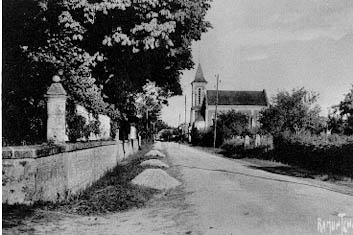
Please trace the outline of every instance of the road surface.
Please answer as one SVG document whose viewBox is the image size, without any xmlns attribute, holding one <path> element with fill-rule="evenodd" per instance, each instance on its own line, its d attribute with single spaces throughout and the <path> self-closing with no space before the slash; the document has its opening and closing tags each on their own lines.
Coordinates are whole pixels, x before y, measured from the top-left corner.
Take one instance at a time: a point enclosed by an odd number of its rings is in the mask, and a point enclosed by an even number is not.
<svg viewBox="0 0 353 235">
<path fill-rule="evenodd" d="M 348 222 L 352 221 L 353 215 L 353 197 L 321 188 L 321 186 L 297 178 L 269 173 L 247 167 L 233 160 L 217 157 L 186 146 L 170 143 L 165 146 L 174 166 L 178 166 L 184 182 L 184 189 L 187 194 L 186 202 L 194 207 L 195 218 L 193 222 L 197 224 L 198 231 L 202 234 L 329 234 L 327 227 L 324 233 L 324 222 L 333 221 L 340 222 L 340 218 L 344 213 L 347 218 L 342 219 Z M 353 234 L 353 228 L 347 230 L 347 234 Z"/>
<path fill-rule="evenodd" d="M 171 167 L 167 172 L 178 178 L 183 184 L 177 188 L 152 200 L 145 208 L 132 210 L 127 212 L 110 214 L 105 216 L 79 216 L 54 214 L 54 216 L 39 223 L 28 221 L 26 230 L 34 234 L 129 234 L 218 234 L 222 235 L 231 234 L 353 234 L 353 197 L 327 189 L 314 182 L 288 176 L 274 174 L 252 168 L 238 161 L 215 156 L 187 146 L 174 143 L 162 143 L 163 151 L 167 153 L 169 157 L 165 160 Z M 4 231 L 4 234 L 17 232 L 13 230 Z M 331 233 L 328 226 L 329 222 L 336 225 L 331 227 Z M 21 233 L 21 228 L 16 231 Z"/>
</svg>

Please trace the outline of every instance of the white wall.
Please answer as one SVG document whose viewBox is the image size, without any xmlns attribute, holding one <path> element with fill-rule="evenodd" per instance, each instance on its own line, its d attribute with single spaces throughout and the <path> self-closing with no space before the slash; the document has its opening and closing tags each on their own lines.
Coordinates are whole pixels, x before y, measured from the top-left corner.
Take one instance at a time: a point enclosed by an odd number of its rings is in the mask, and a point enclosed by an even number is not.
<svg viewBox="0 0 353 235">
<path fill-rule="evenodd" d="M 217 108 L 217 113 L 218 115 L 223 112 L 226 112 L 232 110 L 243 112 L 247 113 L 253 117 L 254 117 L 254 123 L 251 125 L 256 125 L 257 121 L 258 114 L 261 110 L 266 108 L 268 106 L 250 105 L 218 105 Z M 214 120 L 212 120 L 215 114 L 215 105 L 207 105 L 206 110 L 206 115 L 205 113 L 206 119 L 206 124 L 207 126 L 211 126 L 213 121 Z"/>
</svg>

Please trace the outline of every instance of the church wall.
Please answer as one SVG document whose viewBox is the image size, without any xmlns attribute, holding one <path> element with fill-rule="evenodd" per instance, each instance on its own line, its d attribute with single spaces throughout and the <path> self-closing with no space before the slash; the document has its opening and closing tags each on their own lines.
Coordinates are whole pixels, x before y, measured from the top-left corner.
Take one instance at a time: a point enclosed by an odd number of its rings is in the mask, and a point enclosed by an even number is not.
<svg viewBox="0 0 353 235">
<path fill-rule="evenodd" d="M 202 102 L 205 96 L 205 85 L 203 84 L 195 84 L 193 92 L 193 106 L 201 106 L 202 104 Z M 199 88 L 200 90 L 200 95 L 199 92 Z"/>
<path fill-rule="evenodd" d="M 218 115 L 223 112 L 226 112 L 230 110 L 235 110 L 237 111 L 246 113 L 253 117 L 253 121 L 252 126 L 254 126 L 258 125 L 257 118 L 258 120 L 258 114 L 262 109 L 266 108 L 266 106 L 252 105 L 218 105 L 217 107 L 217 111 Z M 213 119 L 215 115 L 215 105 L 208 105 L 206 109 L 206 120 L 207 126 L 209 126 L 213 125 Z"/>
</svg>

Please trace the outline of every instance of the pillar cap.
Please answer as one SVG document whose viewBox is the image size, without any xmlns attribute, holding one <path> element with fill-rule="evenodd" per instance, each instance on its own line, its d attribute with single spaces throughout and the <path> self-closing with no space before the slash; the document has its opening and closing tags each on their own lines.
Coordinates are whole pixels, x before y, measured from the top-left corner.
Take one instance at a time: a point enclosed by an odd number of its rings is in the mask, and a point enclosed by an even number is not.
<svg viewBox="0 0 353 235">
<path fill-rule="evenodd" d="M 46 96 L 66 96 L 67 94 L 67 93 L 60 82 L 61 79 L 60 78 L 58 75 L 54 75 L 52 78 L 53 83 L 50 86 L 46 94 Z"/>
<path fill-rule="evenodd" d="M 60 82 L 61 80 L 59 76 L 58 75 L 54 75 L 52 78 L 52 81 L 56 83 Z"/>
</svg>

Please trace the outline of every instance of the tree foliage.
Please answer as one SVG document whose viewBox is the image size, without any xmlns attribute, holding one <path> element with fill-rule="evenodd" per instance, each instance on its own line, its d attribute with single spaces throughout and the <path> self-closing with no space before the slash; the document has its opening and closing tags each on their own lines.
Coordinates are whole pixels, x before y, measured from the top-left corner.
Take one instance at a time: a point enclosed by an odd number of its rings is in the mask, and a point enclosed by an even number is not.
<svg viewBox="0 0 353 235">
<path fill-rule="evenodd" d="M 231 110 L 225 113 L 221 113 L 219 116 L 220 123 L 223 129 L 224 137 L 225 138 L 229 138 L 232 136 L 237 136 L 242 135 L 248 131 L 249 127 L 249 117 L 247 114 L 235 111 L 236 110 Z"/>
<path fill-rule="evenodd" d="M 139 130 L 145 133 L 152 131 L 151 126 L 151 122 L 155 125 L 160 115 L 162 109 L 162 105 L 167 103 L 167 99 L 168 95 L 160 88 L 155 85 L 155 82 L 149 82 L 143 86 L 143 91 L 135 95 L 135 102 L 136 118 Z"/>
<path fill-rule="evenodd" d="M 272 105 L 268 108 L 260 112 L 260 121 L 262 130 L 272 134 L 276 135 L 284 131 L 298 132 L 303 131 L 309 131 L 316 132 L 323 120 L 319 117 L 320 109 L 316 102 L 317 102 L 318 94 L 308 91 L 303 88 L 299 89 L 294 89 L 290 92 L 286 91 L 281 91 L 273 97 Z"/>
<path fill-rule="evenodd" d="M 157 120 L 155 124 L 155 129 L 156 133 L 157 133 L 164 129 L 171 129 L 171 127 L 166 123 L 162 120 Z"/>
<path fill-rule="evenodd" d="M 340 104 L 334 107 L 334 111 L 329 116 L 329 127 L 332 131 L 334 133 L 350 135 L 353 135 L 353 84 L 352 87 L 350 91 L 345 95 L 344 100 L 340 102 Z"/>
<path fill-rule="evenodd" d="M 192 41 L 200 39 L 202 33 L 206 31 L 211 25 L 203 19 L 210 6 L 210 0 L 72 0 L 21 0 L 3 2 L 4 46 L 3 65 L 4 123 L 6 127 L 3 132 L 10 138 L 11 133 L 17 133 L 17 139 L 24 135 L 33 137 L 38 130 L 43 131 L 45 124 L 45 104 L 43 96 L 51 82 L 50 78 L 59 69 L 63 70 L 63 84 L 70 96 L 69 105 L 80 104 L 93 113 L 106 113 L 115 120 L 128 119 L 136 114 L 135 94 L 142 92 L 145 84 L 152 80 L 168 96 L 181 94 L 179 79 L 182 70 L 192 68 L 191 45 Z"/>
</svg>

